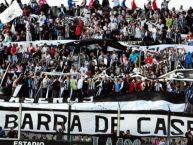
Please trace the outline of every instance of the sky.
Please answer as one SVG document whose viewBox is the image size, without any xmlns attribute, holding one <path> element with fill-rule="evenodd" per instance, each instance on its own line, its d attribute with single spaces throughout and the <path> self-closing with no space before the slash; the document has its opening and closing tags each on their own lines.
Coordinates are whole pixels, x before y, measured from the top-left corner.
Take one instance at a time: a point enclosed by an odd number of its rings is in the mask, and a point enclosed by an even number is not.
<svg viewBox="0 0 193 145">
<path fill-rule="evenodd" d="M 182 6 L 183 4 L 183 6 L 185 10 L 189 8 L 191 6 L 193 7 L 193 1 L 193 0 L 175 0 L 171 0 L 169 4 L 169 8 L 176 7 L 174 8 L 179 9 L 181 4 Z M 66 6 L 68 6 L 68 0 L 47 0 L 48 4 L 52 6 L 59 6 L 63 3 Z M 138 7 L 143 8 L 144 4 L 145 2 L 146 4 L 147 0 L 135 0 Z M 126 0 L 126 4 L 128 8 L 129 7 L 130 9 L 131 0 Z M 161 7 L 161 2 L 164 0 L 157 0 L 157 3 L 158 7 Z M 77 2 L 75 3 L 77 4 L 81 4 L 82 0 L 72 0 Z M 24 3 L 27 3 L 31 0 L 20 0 Z M 112 1 L 114 0 L 109 0 L 111 6 L 113 6 L 113 2 Z M 4 0 L 0 0 L 0 4 L 2 2 L 4 2 Z M 88 4 L 90 0 L 87 0 L 87 2 Z M 9 2 L 12 0 L 6 0 Z M 102 0 L 98 0 L 101 2 L 102 2 Z M 122 0 L 119 1 L 122 2 Z M 191 1 L 192 1 L 191 3 L 190 1 Z"/>
</svg>

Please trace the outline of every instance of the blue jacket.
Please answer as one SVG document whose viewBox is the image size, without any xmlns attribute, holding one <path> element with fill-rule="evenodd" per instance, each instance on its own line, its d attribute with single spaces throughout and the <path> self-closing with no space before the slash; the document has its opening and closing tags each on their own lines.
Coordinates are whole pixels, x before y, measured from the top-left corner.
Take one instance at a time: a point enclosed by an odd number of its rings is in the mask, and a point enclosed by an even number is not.
<svg viewBox="0 0 193 145">
<path fill-rule="evenodd" d="M 135 52 L 134 54 L 130 54 L 129 59 L 131 62 L 135 62 L 137 59 L 138 56 Z"/>
<path fill-rule="evenodd" d="M 190 52 L 188 52 L 185 56 L 185 64 L 191 64 L 192 62 L 192 56 Z"/>
<path fill-rule="evenodd" d="M 120 90 L 121 85 L 120 84 L 119 82 L 115 82 L 114 85 L 115 92 L 117 92 L 117 94 Z"/>
</svg>

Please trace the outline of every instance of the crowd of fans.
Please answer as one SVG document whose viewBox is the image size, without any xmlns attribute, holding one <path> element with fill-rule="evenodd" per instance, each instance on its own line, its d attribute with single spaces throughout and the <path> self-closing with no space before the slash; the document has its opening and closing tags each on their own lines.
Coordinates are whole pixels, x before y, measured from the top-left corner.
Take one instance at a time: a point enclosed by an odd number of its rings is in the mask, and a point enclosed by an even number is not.
<svg viewBox="0 0 193 145">
<path fill-rule="evenodd" d="M 9 96 L 12 96 L 15 89 L 18 85 L 23 85 L 18 96 L 22 98 L 27 97 L 40 97 L 53 98 L 60 97 L 67 98 L 70 96 L 82 100 L 83 97 L 96 96 L 107 93 L 114 94 L 129 94 L 135 92 L 147 91 L 148 92 L 154 91 L 155 92 L 167 92 L 182 93 L 191 85 L 188 83 L 182 83 L 177 81 L 165 80 L 155 80 L 159 77 L 177 68 L 192 68 L 192 54 L 186 52 L 184 48 L 168 48 L 158 53 L 153 53 L 145 51 L 142 51 L 138 48 L 128 48 L 124 51 L 106 51 L 98 45 L 95 45 L 94 49 L 86 49 L 82 48 L 80 52 L 73 48 L 64 44 L 53 46 L 46 45 L 41 46 L 37 45 L 35 46 L 31 43 L 25 48 L 14 43 L 7 46 L 1 44 L 0 59 L 0 80 L 2 86 L 8 90 Z M 58 77 L 56 72 L 61 72 L 64 74 Z M 44 72 L 52 72 L 51 74 L 43 73 Z M 136 76 L 134 75 L 142 75 L 142 77 Z M 6 77 L 3 76 L 6 71 Z M 13 53 L 14 49 L 17 52 Z M 76 50 L 73 53 L 72 50 Z"/>
<path fill-rule="evenodd" d="M 84 0 L 81 6 L 75 5 L 69 9 L 61 5 L 61 7 L 51 7 L 47 4 L 39 5 L 35 0 L 31 0 L 28 5 L 19 3 L 23 10 L 23 16 L 15 19 L 11 22 L 7 24 L 0 23 L 1 40 L 0 49 L 0 79 L 1 85 L 8 90 L 9 96 L 12 96 L 15 89 L 19 84 L 23 86 L 18 96 L 23 97 L 47 97 L 51 98 L 58 97 L 62 97 L 66 98 L 70 96 L 78 97 L 80 101 L 85 97 L 109 93 L 114 94 L 126 94 L 143 91 L 168 92 L 182 93 L 190 85 L 187 83 L 182 83 L 174 81 L 158 80 L 153 80 L 179 67 L 192 68 L 192 54 L 183 48 L 170 48 L 154 53 L 147 50 L 140 50 L 140 48 L 129 47 L 124 51 L 107 51 L 105 44 L 104 47 L 96 45 L 91 49 L 88 47 L 79 49 L 70 47 L 64 44 L 54 45 L 42 44 L 44 45 L 34 45 L 32 41 L 27 47 L 18 41 L 44 40 L 83 39 L 98 38 L 96 39 L 110 38 L 114 40 L 127 40 L 142 41 L 146 44 L 152 42 L 165 44 L 170 42 L 181 43 L 181 33 L 189 33 L 187 40 L 192 40 L 192 23 L 193 19 L 192 15 L 193 11 L 191 7 L 188 11 L 183 10 L 183 6 L 178 10 L 173 9 L 169 10 L 166 3 L 159 9 L 152 8 L 151 5 L 145 4 L 145 9 L 129 9 L 124 6 L 120 6 L 112 8 L 109 7 L 108 1 L 104 1 L 102 5 L 96 0 L 91 7 L 86 6 Z M 79 75 L 51 76 L 41 72 L 48 72 L 79 73 Z M 0 12 L 3 12 L 7 6 L 1 3 Z M 145 77 L 134 77 L 132 76 L 140 74 Z M 6 73 L 7 67 L 10 69 Z"/>
<path fill-rule="evenodd" d="M 75 5 L 69 9 L 61 5 L 61 7 L 51 7 L 47 4 L 40 5 L 34 0 L 30 0 L 29 5 L 19 3 L 23 10 L 23 16 L 15 19 L 11 22 L 7 24 L 0 23 L 0 84 L 8 96 L 13 96 L 15 90 L 20 84 L 22 86 L 18 96 L 22 98 L 34 98 L 38 97 L 47 98 L 68 97 L 77 98 L 82 101 L 84 97 L 106 95 L 116 95 L 117 97 L 122 94 L 130 94 L 136 92 L 164 92 L 180 94 L 190 87 L 190 83 L 164 79 L 158 80 L 159 77 L 177 68 L 184 68 L 189 69 L 193 68 L 193 54 L 185 50 L 185 48 L 168 48 L 161 51 L 151 52 L 148 47 L 144 51 L 138 47 L 129 47 L 122 51 L 108 51 L 107 46 L 102 46 L 97 44 L 93 46 L 84 46 L 81 48 L 75 48 L 64 44 L 54 45 L 42 44 L 44 45 L 35 45 L 32 41 L 41 40 L 88 39 L 102 39 L 109 38 L 113 40 L 126 41 L 142 41 L 144 45 L 153 44 L 164 44 L 169 43 L 182 44 L 182 39 L 181 34 L 188 34 L 186 40 L 189 44 L 193 38 L 192 30 L 193 26 L 193 9 L 183 10 L 183 6 L 178 10 L 175 9 L 169 10 L 166 2 L 164 1 L 161 9 L 156 9 L 152 8 L 150 3 L 145 4 L 144 9 L 134 8 L 136 9 L 129 9 L 124 5 L 112 8 L 109 7 L 108 0 L 104 1 L 102 5 L 96 0 L 91 8 L 85 5 L 85 1 L 79 6 Z M 4 130 L 0 126 L 0 137 L 6 137 L 13 138 L 17 137 L 17 133 L 12 129 L 6 135 Z M 165 143 L 165 139 L 158 138 L 150 142 L 155 145 L 160 145 Z M 9 6 L 1 3 L 0 8 L 0 14 Z M 177 142 L 173 140 L 171 145 L 184 145 L 182 141 Z M 188 142 L 192 142 L 192 135 L 187 133 Z M 47 135 L 42 135 L 40 139 L 47 139 Z M 61 76 L 56 75 L 56 72 L 63 72 Z M 25 40 L 27 44 L 18 43 Z M 91 138 L 81 138 L 82 139 L 88 140 Z M 51 75 L 43 72 L 51 72 Z M 36 135 L 33 139 L 39 139 Z M 61 134 L 58 132 L 59 139 Z"/>
<path fill-rule="evenodd" d="M 161 8 L 152 7 L 151 1 L 145 1 L 144 9 L 134 7 L 131 9 L 127 8 L 124 4 L 110 8 L 108 0 L 104 0 L 101 5 L 98 0 L 94 0 L 93 6 L 87 6 L 85 0 L 83 0 L 81 5 L 74 5 L 67 9 L 63 4 L 59 7 L 55 6 L 51 7 L 47 4 L 43 4 L 39 5 L 36 0 L 30 0 L 30 4 L 23 4 L 18 0 L 23 11 L 23 16 L 20 17 L 7 24 L 0 23 L 0 42 L 16 42 L 20 41 L 43 40 L 54 40 L 71 39 L 108 38 L 125 41 L 128 40 L 135 40 L 142 41 L 146 44 L 155 43 L 176 43 L 178 44 L 182 42 L 181 34 L 188 34 L 187 41 L 192 40 L 192 26 L 193 16 L 192 18 L 193 10 L 191 6 L 188 10 L 184 10 L 182 5 L 179 10 L 173 8 L 169 10 L 167 1 L 163 1 Z M 2 12 L 8 7 L 4 4 L 1 4 L 0 8 L 0 12 Z"/>
</svg>

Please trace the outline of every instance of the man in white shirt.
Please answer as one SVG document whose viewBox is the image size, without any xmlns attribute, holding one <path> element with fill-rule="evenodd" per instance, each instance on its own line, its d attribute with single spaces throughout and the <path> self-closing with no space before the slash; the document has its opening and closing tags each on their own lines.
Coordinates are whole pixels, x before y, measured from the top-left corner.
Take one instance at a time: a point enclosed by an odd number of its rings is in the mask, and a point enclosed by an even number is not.
<svg viewBox="0 0 193 145">
<path fill-rule="evenodd" d="M 81 75 L 85 75 L 88 70 L 88 68 L 84 65 L 81 66 L 79 72 L 80 70 Z"/>
<path fill-rule="evenodd" d="M 42 98 L 45 98 L 48 90 L 49 88 L 48 89 L 50 82 L 50 81 L 47 75 L 46 75 L 43 80 L 42 83 Z"/>
<path fill-rule="evenodd" d="M 162 84 L 157 80 L 155 84 L 154 83 L 155 90 L 156 92 L 160 92 L 162 89 Z"/>
</svg>

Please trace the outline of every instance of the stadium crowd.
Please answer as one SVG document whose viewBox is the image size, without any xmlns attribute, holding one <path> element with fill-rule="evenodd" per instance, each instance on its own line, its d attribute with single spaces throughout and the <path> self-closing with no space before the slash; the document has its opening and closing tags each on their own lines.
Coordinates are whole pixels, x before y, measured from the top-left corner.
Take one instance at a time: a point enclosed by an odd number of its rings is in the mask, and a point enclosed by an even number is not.
<svg viewBox="0 0 193 145">
<path fill-rule="evenodd" d="M 1 47 L 3 51 L 0 51 L 0 78 L 2 86 L 9 90 L 9 96 L 13 95 L 14 90 L 18 85 L 22 85 L 22 90 L 19 96 L 21 97 L 34 97 L 38 95 L 41 97 L 46 97 L 46 93 L 49 98 L 63 97 L 65 98 L 69 97 L 72 92 L 75 98 L 79 97 L 80 101 L 85 97 L 93 96 L 107 93 L 116 94 L 123 94 L 144 91 L 169 92 L 182 93 L 189 85 L 189 83 L 181 83 L 177 81 L 167 80 L 157 80 L 155 79 L 179 67 L 192 68 L 192 54 L 188 52 L 187 54 L 184 49 L 169 48 L 158 53 L 145 52 L 135 48 L 128 48 L 124 51 L 116 51 L 106 52 L 96 44 L 95 49 L 87 50 L 82 49 L 81 53 L 75 51 L 73 55 L 69 52 L 72 50 L 63 44 L 56 46 L 49 46 L 45 44 L 44 46 L 34 46 L 31 42 L 29 46 L 20 51 L 22 46 L 18 46 L 15 44 L 11 44 Z M 63 72 L 62 76 L 54 75 L 58 72 Z M 51 74 L 44 73 L 42 72 L 51 72 Z M 8 74 L 4 77 L 5 71 Z M 19 50 L 14 53 L 13 50 Z M 9 68 L 7 72 L 5 68 Z M 143 75 L 141 77 L 135 75 Z M 61 92 L 61 87 L 64 90 Z"/>
<path fill-rule="evenodd" d="M 43 40 L 51 40 L 74 39 L 80 39 L 99 38 L 97 39 L 109 38 L 119 40 L 134 40 L 143 41 L 147 44 L 154 43 L 174 43 L 178 44 L 182 42 L 181 34 L 188 34 L 187 40 L 192 40 L 192 24 L 193 18 L 192 16 L 193 10 L 191 6 L 188 10 L 184 10 L 182 5 L 178 11 L 173 7 L 170 11 L 168 8 L 168 1 L 163 1 L 161 8 L 157 8 L 156 1 L 145 1 L 144 9 L 138 8 L 136 4 L 130 9 L 125 6 L 125 1 L 119 5 L 115 5 L 114 8 L 110 8 L 108 0 L 104 0 L 101 5 L 98 0 L 94 0 L 93 4 L 88 6 L 86 5 L 86 1 L 84 0 L 81 5 L 73 5 L 66 8 L 63 4 L 59 7 L 55 6 L 51 7 L 46 3 L 39 5 L 36 0 L 30 0 L 30 4 L 23 4 L 18 0 L 23 11 L 23 16 L 15 19 L 10 23 L 4 24 L 0 22 L 0 42 L 16 42 L 20 41 Z M 0 7 L 0 12 L 2 12 L 8 7 L 2 3 Z"/>
<path fill-rule="evenodd" d="M 163 1 L 161 9 L 153 7 L 150 3 L 145 4 L 144 9 L 135 8 L 129 9 L 123 5 L 110 8 L 108 1 L 104 1 L 101 6 L 97 0 L 95 0 L 92 6 L 87 7 L 84 0 L 81 6 L 74 5 L 68 9 L 61 5 L 61 7 L 49 7 L 47 3 L 39 5 L 35 0 L 31 0 L 28 5 L 23 5 L 18 1 L 23 10 L 23 16 L 15 19 L 11 22 L 7 24 L 0 23 L 1 40 L 0 49 L 0 75 L 1 85 L 9 90 L 9 96 L 13 95 L 14 90 L 18 85 L 22 85 L 22 90 L 19 94 L 20 97 L 36 97 L 34 96 L 54 98 L 58 96 L 67 98 L 68 96 L 79 97 L 80 101 L 85 97 L 99 95 L 108 92 L 114 94 L 121 94 L 144 91 L 169 92 L 181 93 L 190 85 L 187 83 L 180 83 L 175 81 L 157 80 L 153 80 L 168 72 L 172 71 L 178 67 L 192 68 L 192 54 L 184 49 L 170 48 L 154 53 L 147 49 L 142 51 L 140 48 L 129 47 L 124 51 L 113 51 L 109 52 L 106 48 L 102 48 L 98 45 L 95 45 L 94 49 L 85 49 L 75 52 L 70 48 L 64 44 L 54 45 L 42 44 L 44 45 L 34 45 L 32 40 L 52 40 L 75 39 L 92 39 L 90 38 L 100 39 L 109 38 L 114 40 L 135 41 L 141 41 L 145 44 L 152 42 L 157 44 L 174 43 L 178 44 L 182 42 L 181 33 L 188 34 L 187 41 L 192 40 L 192 31 L 193 11 L 191 7 L 188 11 L 183 10 L 183 6 L 178 10 L 168 10 L 167 2 Z M 63 77 L 49 76 L 40 72 L 52 72 L 75 73 L 79 71 L 80 75 L 67 75 Z M 28 46 L 20 45 L 19 41 L 32 41 Z M 1 4 L 0 9 L 2 13 L 6 9 L 6 5 Z M 145 77 L 133 77 L 131 76 L 140 74 Z M 9 68 L 5 77 L 3 75 L 6 71 L 7 66 Z"/>
<path fill-rule="evenodd" d="M 160 9 L 156 6 L 155 1 L 149 1 L 144 5 L 144 9 L 137 8 L 135 3 L 130 10 L 126 7 L 124 2 L 120 5 L 110 9 L 108 0 L 103 0 L 103 4 L 99 4 L 98 0 L 94 0 L 93 5 L 87 6 L 85 1 L 79 6 L 74 4 L 69 8 L 64 7 L 64 5 L 51 7 L 47 4 L 39 4 L 34 0 L 30 0 L 29 5 L 23 4 L 18 0 L 23 11 L 23 15 L 6 24 L 0 23 L 0 84 L 8 96 L 13 96 L 15 89 L 22 84 L 21 90 L 18 95 L 21 98 L 54 98 L 61 97 L 65 99 L 69 97 L 76 98 L 81 102 L 84 97 L 107 95 L 113 95 L 130 94 L 136 92 L 162 92 L 175 93 L 179 94 L 184 92 L 192 84 L 171 80 L 158 80 L 159 77 L 177 68 L 184 68 L 189 69 L 193 68 L 193 54 L 187 51 L 183 48 L 168 48 L 161 51 L 151 51 L 148 47 L 144 50 L 134 46 L 128 47 L 123 51 L 108 51 L 106 46 L 102 47 L 97 44 L 91 50 L 89 46 L 85 46 L 77 51 L 73 48 L 62 44 L 53 45 L 47 44 L 35 45 L 33 41 L 42 40 L 53 40 L 76 39 L 80 40 L 91 39 L 110 39 L 118 41 L 140 41 L 143 45 L 156 44 L 171 44 L 169 43 L 182 44 L 184 42 L 181 34 L 188 34 L 184 43 L 191 43 L 193 39 L 193 10 L 190 6 L 189 10 L 184 10 L 182 5 L 179 10 L 174 9 L 168 10 L 168 1 L 164 0 Z M 17 138 L 17 133 L 13 128 L 6 134 L 4 130 L 0 126 L 0 138 L 8 137 L 13 138 Z M 165 138 L 157 138 L 150 142 L 154 145 L 162 145 L 166 143 Z M 184 141 L 182 138 L 180 141 L 173 140 L 170 145 L 185 145 Z M 9 5 L 1 3 L 0 8 L 1 14 Z M 188 142 L 192 143 L 192 135 L 190 132 L 187 136 Z M 90 141 L 90 138 L 78 137 L 83 141 Z M 58 138 L 63 137 L 63 133 L 57 132 Z M 40 139 L 48 139 L 47 135 L 43 134 Z M 29 139 L 24 134 L 22 139 Z M 39 139 L 36 134 L 32 139 Z M 57 72 L 64 73 L 58 77 Z M 146 140 L 141 139 L 145 145 Z M 26 41 L 25 45 L 21 42 Z"/>
</svg>

